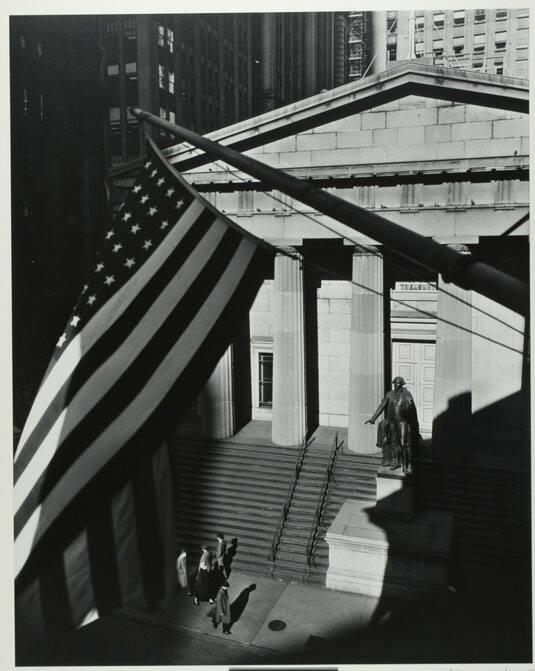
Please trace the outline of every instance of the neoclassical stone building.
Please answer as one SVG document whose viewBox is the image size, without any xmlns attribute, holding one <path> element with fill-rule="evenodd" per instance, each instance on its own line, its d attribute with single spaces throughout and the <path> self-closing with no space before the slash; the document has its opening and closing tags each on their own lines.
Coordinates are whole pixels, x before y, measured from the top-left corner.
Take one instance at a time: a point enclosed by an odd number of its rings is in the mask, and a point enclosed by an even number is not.
<svg viewBox="0 0 535 671">
<path fill-rule="evenodd" d="M 295 255 L 276 255 L 272 278 L 266 279 L 246 322 L 239 327 L 235 345 L 223 356 L 194 412 L 201 418 L 205 434 L 216 438 L 229 437 L 248 422 L 271 422 L 270 439 L 278 445 L 297 445 L 317 426 L 347 432 L 347 449 L 357 453 L 375 453 L 375 427 L 365 424 L 395 375 L 403 375 L 418 405 L 422 437 L 430 439 L 433 459 L 458 463 L 471 457 L 486 463 L 524 463 L 527 452 L 529 402 L 527 354 L 527 322 L 519 315 L 476 292 L 463 290 L 401 255 L 278 192 L 270 192 L 251 177 L 218 162 L 203 164 L 183 144 L 167 149 L 167 157 L 215 206 L 248 230 Z M 528 282 L 528 81 L 411 62 L 212 133 L 210 138 L 241 150 L 262 161 L 311 182 L 403 226 L 474 256 Z"/>
</svg>

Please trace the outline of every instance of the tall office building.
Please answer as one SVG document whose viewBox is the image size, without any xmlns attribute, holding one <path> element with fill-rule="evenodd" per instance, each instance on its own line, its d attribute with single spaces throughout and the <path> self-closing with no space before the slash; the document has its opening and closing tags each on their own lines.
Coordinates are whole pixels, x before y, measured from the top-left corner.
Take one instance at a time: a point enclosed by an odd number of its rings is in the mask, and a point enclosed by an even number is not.
<svg viewBox="0 0 535 671">
<path fill-rule="evenodd" d="M 106 133 L 108 164 L 115 165 L 137 158 L 140 154 L 140 132 L 138 123 L 128 110 L 130 106 L 136 105 L 161 117 L 203 133 L 225 126 L 344 83 L 346 79 L 345 37 L 346 25 L 345 14 L 321 13 L 125 15 L 102 16 L 101 30 L 105 61 L 104 82 L 109 94 L 108 127 Z M 159 145 L 169 144 L 170 137 L 159 131 Z"/>
<path fill-rule="evenodd" d="M 129 106 L 138 106 L 172 122 L 177 121 L 202 133 L 249 116 L 252 112 L 252 84 L 254 60 L 252 56 L 252 20 L 249 14 L 215 15 L 142 15 L 106 16 L 102 18 L 102 41 L 105 57 L 104 82 L 109 94 L 108 126 L 106 135 L 108 164 L 122 163 L 140 156 L 140 134 L 138 122 L 129 112 Z M 165 135 L 161 134 L 160 144 L 165 144 Z"/>
<path fill-rule="evenodd" d="M 360 12 L 350 15 L 355 27 L 349 38 L 349 65 L 354 78 L 359 78 L 366 67 L 371 64 L 367 74 L 374 74 L 400 61 L 425 58 L 435 65 L 523 78 L 528 78 L 529 26 L 529 9 L 498 8 L 494 9 L 478 9 L 434 10 Z M 360 65 L 356 55 L 361 53 L 364 66 Z M 363 27 L 366 22 L 366 14 L 372 27 Z"/>
<path fill-rule="evenodd" d="M 10 23 L 11 105 L 11 176 L 12 222 L 14 419 L 15 425 L 21 425 L 52 353 L 58 336 L 57 330 L 66 318 L 82 286 L 103 221 L 106 204 L 102 123 L 105 99 L 100 83 L 100 52 L 98 38 L 98 18 L 90 16 L 13 16 Z"/>
</svg>

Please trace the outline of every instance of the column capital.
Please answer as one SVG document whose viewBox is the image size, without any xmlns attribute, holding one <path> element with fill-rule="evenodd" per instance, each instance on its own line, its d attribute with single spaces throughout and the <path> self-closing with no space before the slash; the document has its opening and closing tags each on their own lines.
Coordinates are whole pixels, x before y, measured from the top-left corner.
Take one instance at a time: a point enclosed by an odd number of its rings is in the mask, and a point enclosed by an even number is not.
<svg viewBox="0 0 535 671">
<path fill-rule="evenodd" d="M 289 253 L 293 257 L 297 257 L 300 259 L 302 258 L 302 254 L 300 250 L 297 246 L 286 244 L 282 245 L 276 245 L 276 256 L 287 256 Z"/>
<path fill-rule="evenodd" d="M 352 250 L 353 256 L 378 256 L 382 257 L 381 247 L 373 245 L 369 245 L 365 247 L 360 245 L 355 245 Z"/>
<path fill-rule="evenodd" d="M 461 254 L 471 254 L 470 250 L 466 244 L 458 243 L 452 243 L 445 245 L 449 248 Z"/>
</svg>

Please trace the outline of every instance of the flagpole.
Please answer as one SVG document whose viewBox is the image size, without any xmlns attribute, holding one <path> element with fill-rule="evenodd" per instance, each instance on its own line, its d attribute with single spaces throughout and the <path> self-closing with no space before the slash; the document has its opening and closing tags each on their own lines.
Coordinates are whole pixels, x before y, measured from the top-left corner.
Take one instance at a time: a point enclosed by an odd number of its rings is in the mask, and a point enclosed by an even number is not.
<svg viewBox="0 0 535 671">
<path fill-rule="evenodd" d="M 527 315 L 529 307 L 529 290 L 527 284 L 501 271 L 453 249 L 386 219 L 378 214 L 360 207 L 288 174 L 213 141 L 190 130 L 169 122 L 134 106 L 130 111 L 137 118 L 159 127 L 204 151 L 213 158 L 222 160 L 251 175 L 269 187 L 277 189 L 327 215 L 354 230 L 440 273 L 445 282 L 452 282 L 465 289 L 474 290 L 523 315 Z"/>
</svg>

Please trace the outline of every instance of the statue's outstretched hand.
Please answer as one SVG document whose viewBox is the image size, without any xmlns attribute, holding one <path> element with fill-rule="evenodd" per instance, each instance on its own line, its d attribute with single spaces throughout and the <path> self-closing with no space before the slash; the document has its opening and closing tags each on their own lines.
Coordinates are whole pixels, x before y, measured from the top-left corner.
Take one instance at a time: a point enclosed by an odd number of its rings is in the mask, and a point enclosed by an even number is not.
<svg viewBox="0 0 535 671">
<path fill-rule="evenodd" d="M 366 420 L 364 424 L 374 424 L 374 421 L 370 419 Z"/>
</svg>

